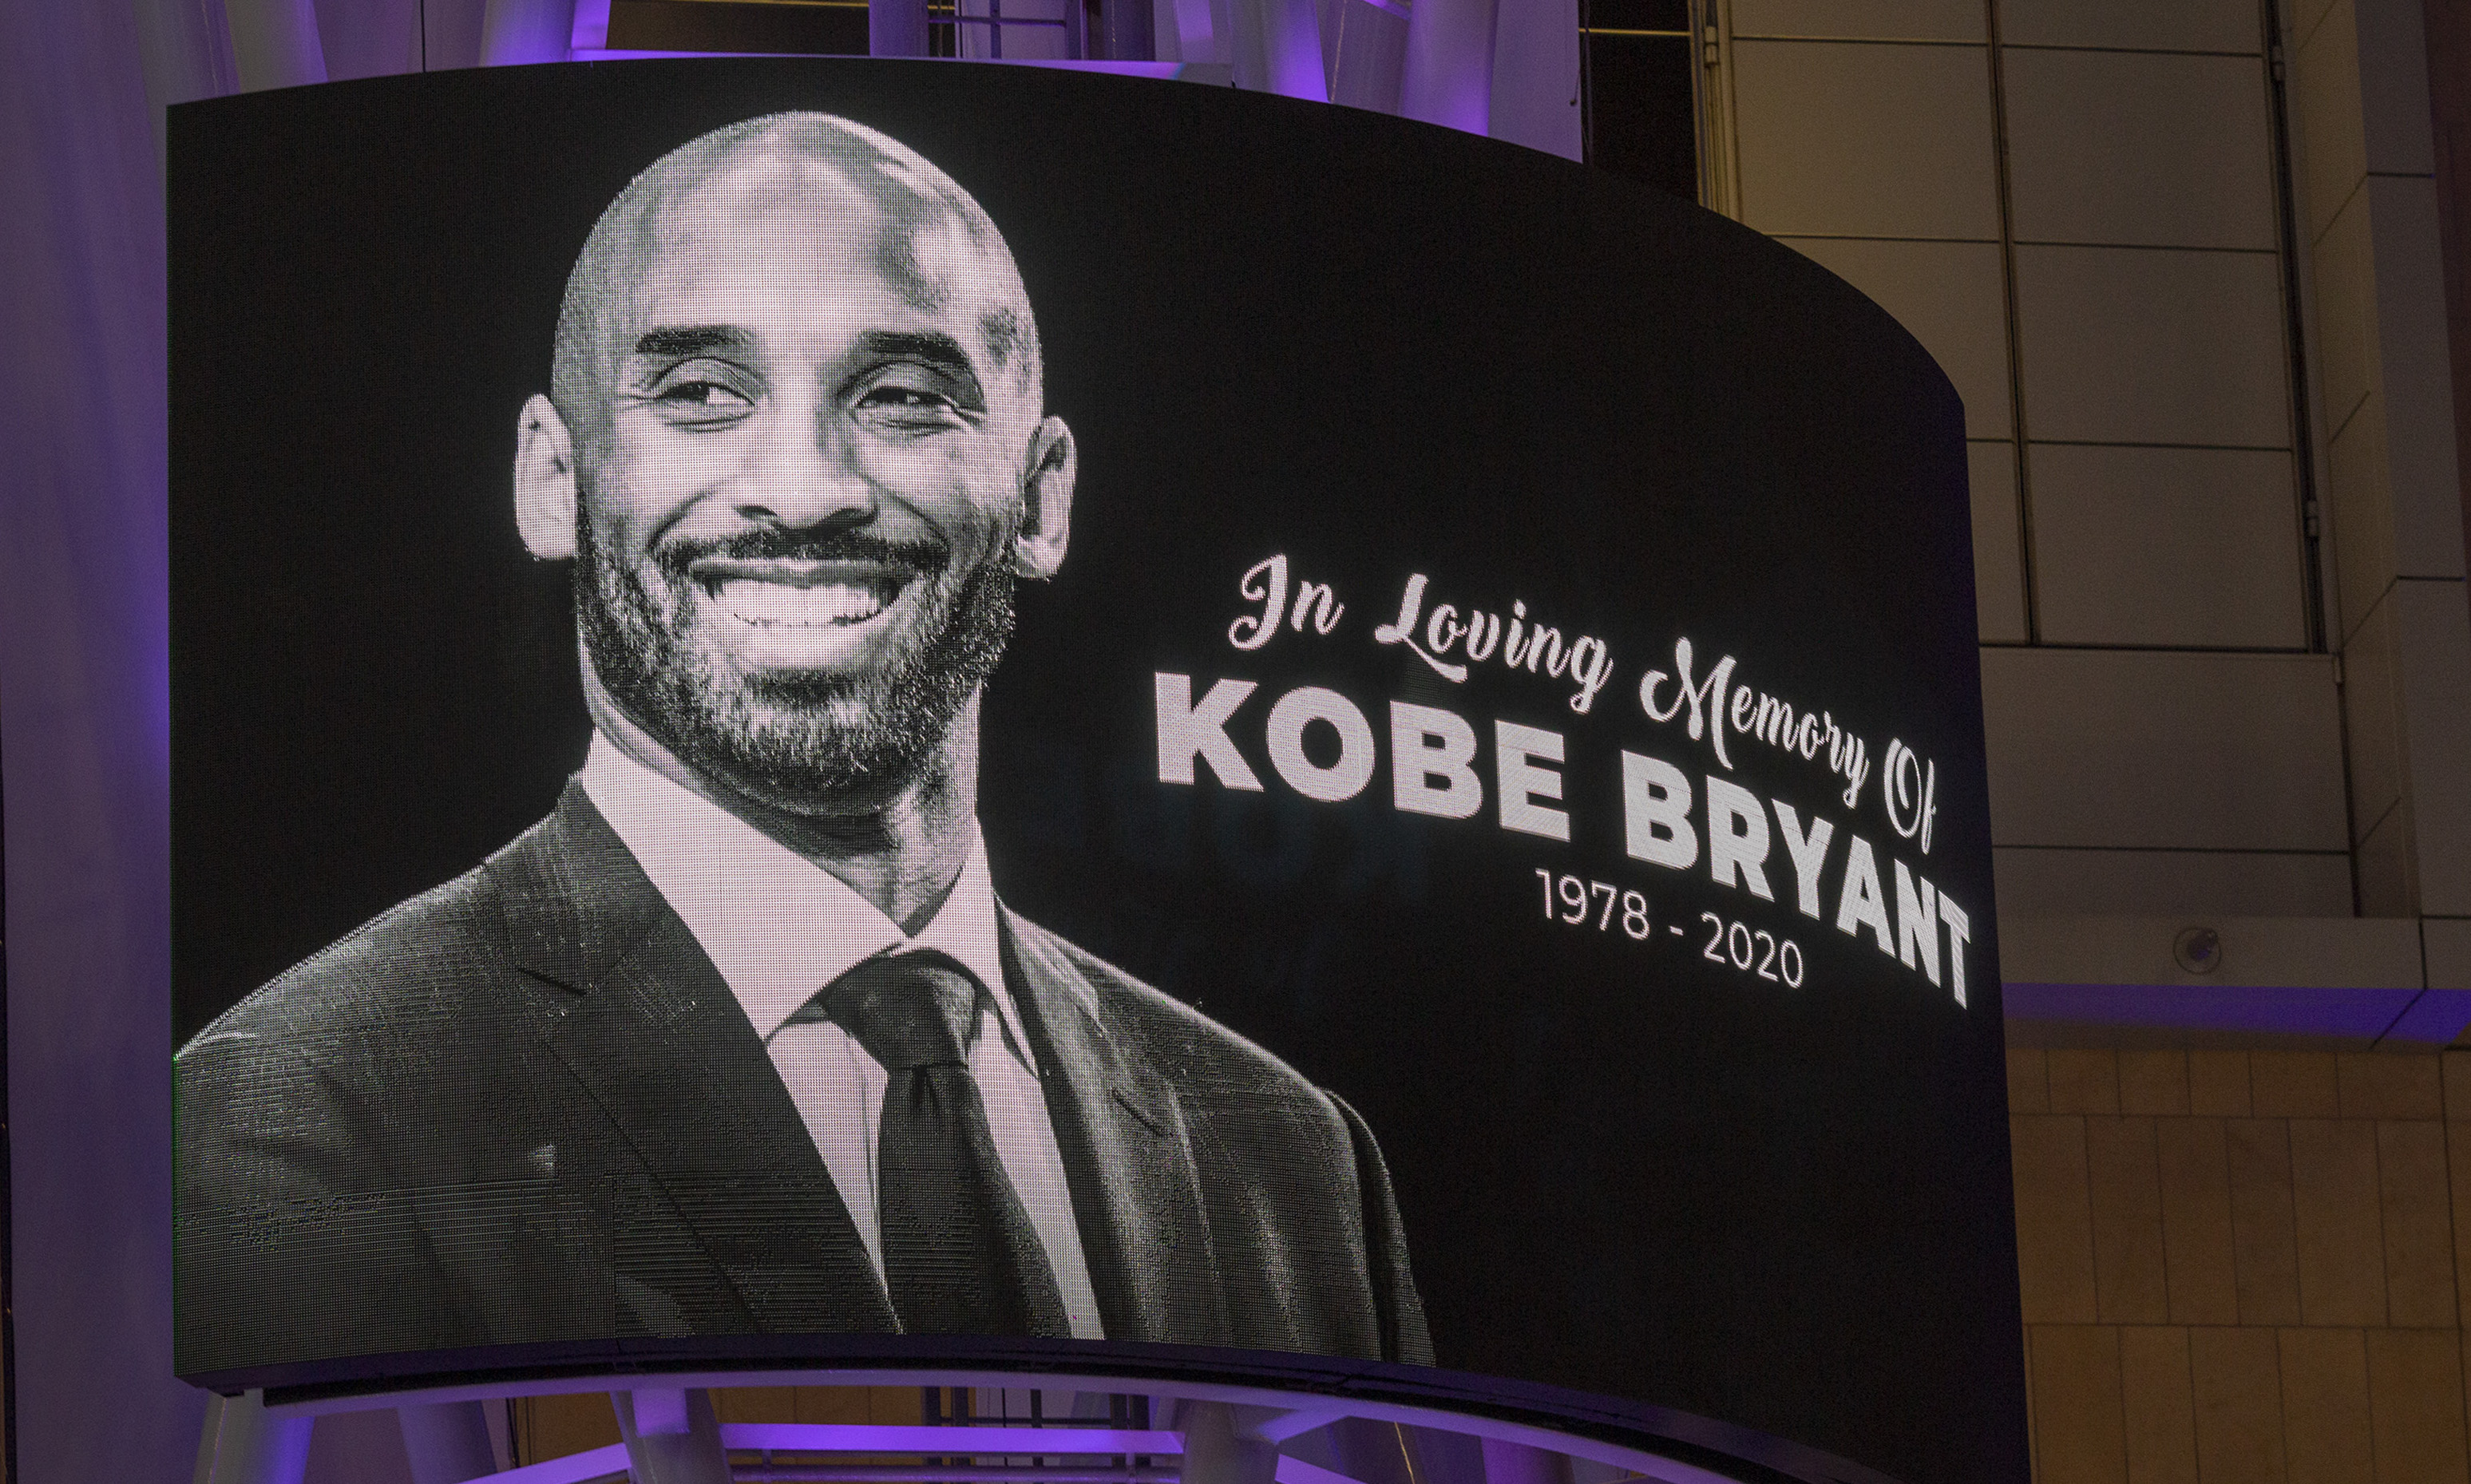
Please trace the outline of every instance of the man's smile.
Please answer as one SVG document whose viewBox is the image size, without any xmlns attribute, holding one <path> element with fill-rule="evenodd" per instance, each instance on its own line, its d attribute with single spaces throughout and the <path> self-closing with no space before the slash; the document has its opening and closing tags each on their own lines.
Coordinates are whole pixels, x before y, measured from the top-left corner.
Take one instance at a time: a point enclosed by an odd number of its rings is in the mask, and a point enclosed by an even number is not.
<svg viewBox="0 0 2471 1484">
<path fill-rule="evenodd" d="M 698 559 L 689 566 L 689 576 L 722 610 L 742 623 L 760 627 L 817 627 L 853 625 L 869 622 L 892 604 L 921 574 L 911 565 L 864 559 L 813 560 L 711 556 Z"/>
</svg>

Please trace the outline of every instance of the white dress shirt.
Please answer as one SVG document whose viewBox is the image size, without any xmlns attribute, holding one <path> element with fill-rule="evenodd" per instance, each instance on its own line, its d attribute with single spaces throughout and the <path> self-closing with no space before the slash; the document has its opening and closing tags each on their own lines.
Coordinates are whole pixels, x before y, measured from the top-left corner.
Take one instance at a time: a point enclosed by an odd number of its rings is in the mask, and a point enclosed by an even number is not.
<svg viewBox="0 0 2471 1484">
<path fill-rule="evenodd" d="M 791 1015 L 844 971 L 877 954 L 916 949 L 939 950 L 968 969 L 981 986 L 978 1022 L 969 1048 L 970 1070 L 984 1102 L 996 1150 L 1050 1260 L 1074 1338 L 1104 1337 L 1062 1163 L 1032 1054 L 1002 972 L 998 912 L 982 842 L 974 826 L 966 865 L 934 918 L 914 937 L 836 878 L 718 806 L 627 756 L 596 732 L 580 779 L 587 795 L 713 961 L 764 1042 L 882 1278 L 882 1264 L 876 1142 L 887 1073 L 841 1026 L 826 1021 L 786 1025 Z"/>
</svg>

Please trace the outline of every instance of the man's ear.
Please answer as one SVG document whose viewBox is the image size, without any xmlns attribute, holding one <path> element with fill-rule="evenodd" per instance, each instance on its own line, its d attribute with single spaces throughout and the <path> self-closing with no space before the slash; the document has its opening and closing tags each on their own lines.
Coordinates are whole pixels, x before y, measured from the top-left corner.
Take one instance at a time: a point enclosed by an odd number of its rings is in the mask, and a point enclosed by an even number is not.
<svg viewBox="0 0 2471 1484">
<path fill-rule="evenodd" d="M 1048 415 L 1031 436 L 1021 524 L 1015 535 L 1012 563 L 1017 576 L 1032 579 L 1049 578 L 1060 569 L 1066 551 L 1071 507 L 1077 469 L 1077 456 L 1071 433 L 1061 419 Z"/>
<path fill-rule="evenodd" d="M 547 396 L 537 394 L 526 401 L 519 417 L 518 442 L 513 474 L 515 513 L 519 532 L 530 554 L 540 560 L 566 560 L 576 554 L 576 525 L 578 496 L 574 440 L 564 421 Z"/>
</svg>

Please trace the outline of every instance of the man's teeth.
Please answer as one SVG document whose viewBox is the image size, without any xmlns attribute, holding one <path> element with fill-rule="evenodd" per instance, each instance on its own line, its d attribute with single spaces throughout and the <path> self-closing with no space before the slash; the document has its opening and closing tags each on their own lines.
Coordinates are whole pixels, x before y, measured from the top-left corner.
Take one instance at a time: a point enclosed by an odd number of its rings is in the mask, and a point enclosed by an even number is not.
<svg viewBox="0 0 2471 1484">
<path fill-rule="evenodd" d="M 822 625 L 857 624 L 872 618 L 885 608 L 888 595 L 872 585 L 825 583 L 803 587 L 788 583 L 746 579 L 720 582 L 714 594 L 722 607 L 740 621 L 760 625 Z"/>
</svg>

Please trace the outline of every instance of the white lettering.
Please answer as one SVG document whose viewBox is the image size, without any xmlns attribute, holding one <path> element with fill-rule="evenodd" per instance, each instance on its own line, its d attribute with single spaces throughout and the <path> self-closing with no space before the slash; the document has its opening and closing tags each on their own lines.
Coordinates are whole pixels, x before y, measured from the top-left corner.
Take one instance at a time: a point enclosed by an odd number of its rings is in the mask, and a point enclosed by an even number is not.
<svg viewBox="0 0 2471 1484">
<path fill-rule="evenodd" d="M 1454 682 L 1465 682 L 1468 672 L 1465 666 L 1443 663 L 1417 644 L 1414 634 L 1427 578 L 1424 574 L 1413 574 L 1403 589 L 1399 616 L 1395 623 L 1378 626 L 1373 632 L 1374 641 L 1382 645 L 1403 644 L 1437 673 Z"/>
<path fill-rule="evenodd" d="M 1762 900 L 1774 901 L 1762 868 L 1771 842 L 1765 814 L 1757 796 L 1730 781 L 1711 775 L 1706 778 L 1708 857 L 1711 878 L 1721 885 L 1741 885 Z"/>
<path fill-rule="evenodd" d="M 1376 763 L 1375 738 L 1368 720 L 1351 701 L 1325 687 L 1302 687 L 1283 695 L 1271 711 L 1265 736 L 1270 756 L 1278 774 L 1300 793 L 1322 802 L 1341 802 L 1359 793 L 1370 780 Z M 1327 723 L 1336 732 L 1340 744 L 1337 760 L 1326 768 L 1315 765 L 1303 749 L 1304 729 L 1315 720 Z"/>
<path fill-rule="evenodd" d="M 1858 927 L 1870 927 L 1881 952 L 1892 957 L 1895 956 L 1893 933 L 1871 847 L 1863 837 L 1848 834 L 1848 858 L 1835 926 L 1838 930 L 1858 939 Z"/>
<path fill-rule="evenodd" d="M 1942 892 L 1939 899 L 1940 915 L 1948 928 L 1948 957 L 1951 985 L 1955 1001 L 1961 1007 L 1966 1005 L 1966 991 L 1964 950 L 1969 942 L 1969 921 L 1966 913 Z"/>
<path fill-rule="evenodd" d="M 1832 822 L 1814 814 L 1805 836 L 1793 808 L 1778 799 L 1771 803 L 1796 873 L 1799 909 L 1807 917 L 1821 919 L 1820 879 L 1822 869 L 1834 828 Z"/>
<path fill-rule="evenodd" d="M 1195 782 L 1194 758 L 1205 760 L 1224 788 L 1261 792 L 1262 786 L 1228 737 L 1224 727 L 1239 705 L 1256 688 L 1255 682 L 1233 679 L 1217 680 L 1197 707 L 1192 703 L 1191 677 L 1180 673 L 1159 672 L 1155 675 L 1160 782 L 1190 785 Z"/>
<path fill-rule="evenodd" d="M 1241 650 L 1261 648 L 1274 636 L 1287 602 L 1287 563 L 1283 554 L 1272 555 L 1246 571 L 1239 584 L 1240 597 L 1261 602 L 1262 610 L 1259 615 L 1249 614 L 1235 619 L 1228 632 L 1230 644 Z"/>
<path fill-rule="evenodd" d="M 1632 858 L 1682 870 L 1695 863 L 1699 853 L 1697 835 L 1688 817 L 1692 802 L 1692 789 L 1686 774 L 1667 762 L 1624 750 L 1621 757 L 1625 817 L 1625 850 Z"/>
<path fill-rule="evenodd" d="M 1394 803 L 1400 811 L 1448 818 L 1467 818 L 1479 812 L 1484 798 L 1480 779 L 1471 765 L 1478 744 L 1474 730 L 1465 719 L 1448 711 L 1394 700 L 1391 704 Z"/>
<path fill-rule="evenodd" d="M 1530 802 L 1538 798 L 1558 800 L 1563 797 L 1563 776 L 1556 770 L 1534 766 L 1537 759 L 1559 764 L 1565 757 L 1564 738 L 1557 733 L 1498 720 L 1494 721 L 1499 818 L 1501 827 L 1567 842 L 1570 836 L 1567 813 Z"/>
<path fill-rule="evenodd" d="M 1937 915 L 1937 894 L 1927 879 L 1918 879 L 1900 860 L 1893 861 L 1896 896 L 1898 957 L 1907 968 L 1920 967 L 1933 985 L 1941 983 L 1939 921 Z"/>
</svg>

